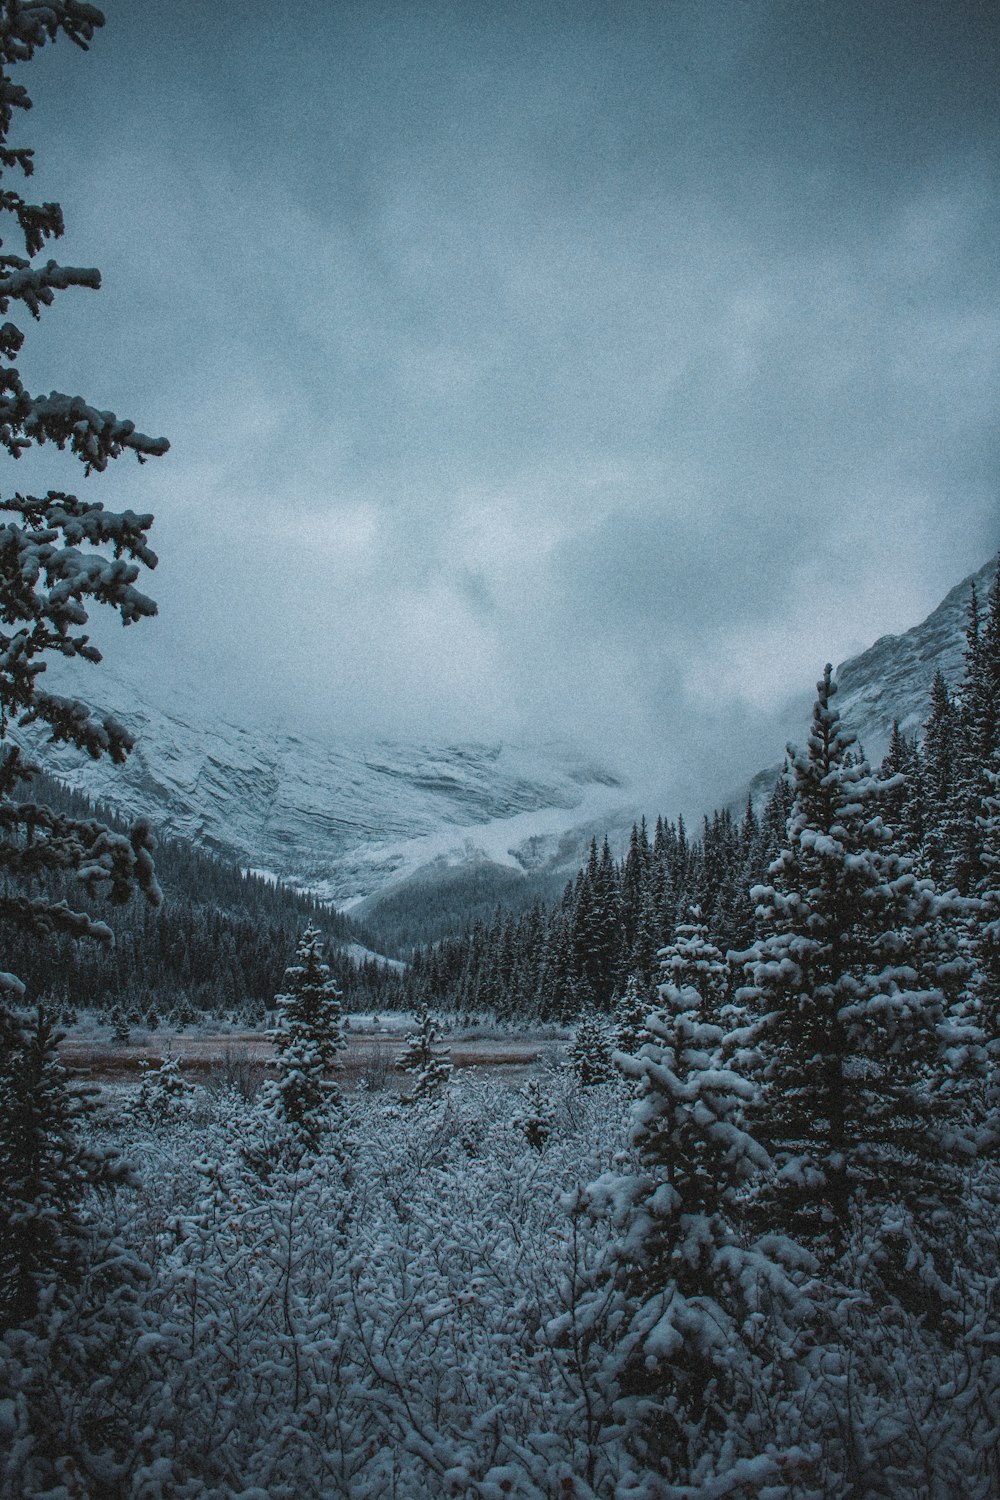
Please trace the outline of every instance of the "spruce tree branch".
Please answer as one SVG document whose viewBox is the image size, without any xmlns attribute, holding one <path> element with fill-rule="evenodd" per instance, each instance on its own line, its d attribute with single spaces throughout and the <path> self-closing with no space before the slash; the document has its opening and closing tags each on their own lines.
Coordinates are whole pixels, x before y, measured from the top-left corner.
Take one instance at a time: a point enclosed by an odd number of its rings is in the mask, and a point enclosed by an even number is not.
<svg viewBox="0 0 1000 1500">
<path fill-rule="evenodd" d="M 6 314 L 12 301 L 22 301 L 36 320 L 40 318 L 42 307 L 53 304 L 55 292 L 77 286 L 99 291 L 101 284 L 100 271 L 94 268 L 65 267 L 50 259 L 44 266 L 32 267 L 18 257 L 7 256 L 0 258 L 4 274 L 0 275 L 0 313 Z M 23 210 L 31 210 L 32 217 L 27 222 L 39 232 L 55 235 L 62 233 L 62 222 L 57 205 L 30 206 L 21 202 Z M 58 217 L 53 223 L 52 215 L 41 219 L 44 209 L 56 210 Z M 0 200 L 0 208 L 10 208 L 9 202 Z"/>
</svg>

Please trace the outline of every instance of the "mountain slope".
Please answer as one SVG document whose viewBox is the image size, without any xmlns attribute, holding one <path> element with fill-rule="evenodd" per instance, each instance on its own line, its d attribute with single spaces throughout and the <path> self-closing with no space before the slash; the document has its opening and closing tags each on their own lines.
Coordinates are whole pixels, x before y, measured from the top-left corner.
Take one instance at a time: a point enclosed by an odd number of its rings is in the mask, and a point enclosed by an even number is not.
<svg viewBox="0 0 1000 1500">
<path fill-rule="evenodd" d="M 375 922 L 381 898 L 392 891 L 400 909 L 394 924 L 403 930 L 426 895 L 451 931 L 456 905 L 487 899 L 492 888 L 505 903 L 520 906 L 537 895 L 548 895 L 581 865 L 590 837 L 610 830 L 616 854 L 640 812 L 674 811 L 666 788 L 644 810 L 622 778 L 558 741 L 535 747 L 474 743 L 443 745 L 353 741 L 236 724 L 217 717 L 209 706 L 157 685 L 156 695 L 104 666 L 86 682 L 57 669 L 49 677 L 57 690 L 83 694 L 94 707 L 119 717 L 137 736 L 137 748 L 123 769 L 92 762 L 66 747 L 32 745 L 48 770 L 77 790 L 106 801 L 127 816 L 148 815 L 160 830 L 344 905 L 356 905 Z M 939 667 L 952 685 L 960 678 L 969 587 L 974 578 L 985 597 L 995 567 L 991 562 L 953 589 L 927 619 L 900 636 L 886 636 L 838 669 L 838 708 L 874 760 L 882 755 L 894 717 L 911 733 L 924 721 L 933 674 Z M 777 774 L 777 765 L 753 780 L 753 795 L 766 798 Z M 746 792 L 733 801 L 741 810 Z"/>
<path fill-rule="evenodd" d="M 88 702 L 98 711 L 115 714 L 137 737 L 137 745 L 124 768 L 91 761 L 72 748 L 28 741 L 46 769 L 76 790 L 108 802 L 126 816 L 148 815 L 158 829 L 343 904 L 359 900 L 438 861 L 486 860 L 523 871 L 545 861 L 569 828 L 610 818 L 627 795 L 615 774 L 558 743 L 535 747 L 475 743 L 444 745 L 327 740 L 271 728 L 250 728 L 216 718 L 207 706 L 177 697 L 160 702 L 104 665 L 85 687 Z M 81 693 L 80 681 L 55 670 L 50 684 L 62 692 Z"/>
<path fill-rule="evenodd" d="M 885 751 L 894 718 L 908 735 L 920 729 L 927 716 L 931 685 L 938 669 L 952 688 L 962 676 L 968 606 L 972 583 L 976 585 L 982 604 L 985 600 L 997 566 L 993 559 L 953 588 L 926 619 L 901 635 L 880 637 L 868 650 L 842 664 L 837 671 L 838 695 L 836 704 L 845 722 L 858 734 L 871 760 L 878 760 Z"/>
<path fill-rule="evenodd" d="M 998 564 L 994 558 L 954 587 L 927 618 L 902 634 L 882 636 L 867 650 L 841 664 L 835 673 L 838 687 L 836 705 L 843 721 L 858 737 L 870 761 L 877 765 L 886 751 L 894 719 L 909 737 L 919 732 L 928 714 L 931 684 L 939 669 L 951 689 L 961 680 L 970 591 L 974 583 L 984 604 Z M 777 761 L 751 779 L 749 790 L 755 805 L 761 805 L 770 794 L 781 768 Z M 730 804 L 739 811 L 747 799 L 745 791 Z M 806 723 L 793 739 L 800 743 L 805 737 Z"/>
</svg>

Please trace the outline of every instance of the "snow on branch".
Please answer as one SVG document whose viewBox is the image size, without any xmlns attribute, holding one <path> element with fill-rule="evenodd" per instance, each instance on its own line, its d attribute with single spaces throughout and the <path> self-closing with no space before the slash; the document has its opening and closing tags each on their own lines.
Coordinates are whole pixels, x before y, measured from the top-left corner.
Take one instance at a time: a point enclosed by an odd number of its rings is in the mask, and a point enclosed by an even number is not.
<svg viewBox="0 0 1000 1500">
<path fill-rule="evenodd" d="M 113 932 L 107 924 L 84 913 L 71 909 L 65 900 L 54 903 L 42 898 L 33 898 L 0 892 L 0 914 L 40 938 L 49 938 L 60 933 L 75 938 L 90 938 L 110 946 L 115 942 Z"/>
<path fill-rule="evenodd" d="M 35 693 L 31 704 L 18 721 L 25 726 L 42 719 L 51 729 L 51 741 L 55 743 L 72 743 L 95 760 L 106 754 L 116 764 L 123 764 L 134 744 L 133 736 L 112 716 L 96 717 L 82 701 L 40 691 Z"/>
<path fill-rule="evenodd" d="M 21 0 L 18 4 L 5 7 L 0 17 L 0 60 L 8 64 L 30 60 L 37 48 L 49 41 L 55 41 L 60 31 L 85 51 L 95 31 L 105 24 L 105 18 L 100 9 L 81 0 Z"/>
<path fill-rule="evenodd" d="M 5 257 L 0 263 L 10 268 L 0 278 L 0 312 L 7 314 L 12 300 L 23 301 L 35 319 L 40 317 L 42 306 L 51 306 L 56 292 L 73 286 L 99 290 L 101 285 L 100 271 L 95 268 L 66 267 L 50 259 L 44 266 L 32 267 L 26 263 L 16 264 L 20 258 Z M 36 213 L 40 217 L 42 211 L 51 205 L 39 205 Z M 1 207 L 10 208 L 6 195 Z"/>
<path fill-rule="evenodd" d="M 151 438 L 137 431 L 133 422 L 89 405 L 81 396 L 71 397 L 57 392 L 35 397 L 25 392 L 15 371 L 7 369 L 2 377 L 8 392 L 0 401 L 0 444 L 15 458 L 32 445 L 53 441 L 61 450 L 67 447 L 85 463 L 86 472 L 105 470 L 109 461 L 129 450 L 135 453 L 140 462 L 151 456 L 161 456 L 169 450 L 166 438 Z"/>
</svg>

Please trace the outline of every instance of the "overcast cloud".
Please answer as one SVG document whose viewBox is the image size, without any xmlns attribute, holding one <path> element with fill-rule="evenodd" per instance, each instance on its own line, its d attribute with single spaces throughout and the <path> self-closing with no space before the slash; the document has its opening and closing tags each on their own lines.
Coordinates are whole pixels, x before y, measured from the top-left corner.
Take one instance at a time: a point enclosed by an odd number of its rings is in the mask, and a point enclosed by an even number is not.
<svg viewBox="0 0 1000 1500">
<path fill-rule="evenodd" d="M 1000 323 L 996 293 L 999 62 L 997 8 L 959 3 L 529 3 L 208 3 L 107 4 L 108 26 L 86 58 L 63 44 L 23 71 L 37 107 L 19 130 L 38 149 L 38 191 L 63 203 L 68 229 L 60 258 L 103 268 L 105 291 L 63 296 L 31 339 L 23 363 L 34 386 L 76 390 L 172 440 L 169 458 L 77 486 L 157 514 L 159 622 L 102 641 L 145 674 L 187 677 L 227 709 L 360 733 L 587 737 L 638 774 L 681 787 L 698 757 L 723 781 L 778 755 L 791 711 L 823 666 L 913 623 L 1000 543 L 996 482 Z M 45 456 L 45 483 L 77 479 Z"/>
</svg>

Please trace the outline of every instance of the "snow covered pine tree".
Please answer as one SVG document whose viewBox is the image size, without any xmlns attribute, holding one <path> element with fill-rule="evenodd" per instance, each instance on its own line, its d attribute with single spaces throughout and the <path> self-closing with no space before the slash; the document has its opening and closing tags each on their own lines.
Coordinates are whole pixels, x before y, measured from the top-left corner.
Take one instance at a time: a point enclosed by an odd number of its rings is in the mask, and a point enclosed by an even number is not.
<svg viewBox="0 0 1000 1500">
<path fill-rule="evenodd" d="M 147 536 L 153 517 L 128 510 L 114 514 L 65 492 L 51 490 L 41 496 L 16 492 L 0 498 L 0 868 L 0 911 L 40 940 L 59 933 L 111 943 L 109 926 L 47 894 L 42 883 L 49 871 L 76 878 L 88 893 L 102 891 L 122 903 L 138 888 L 152 903 L 159 901 L 146 823 L 137 823 L 126 837 L 97 821 L 60 815 L 27 797 L 36 768 L 9 736 L 12 726 L 44 725 L 53 741 L 71 743 L 95 758 L 124 762 L 133 740 L 114 719 L 95 717 L 82 702 L 43 689 L 47 654 L 98 662 L 101 656 L 84 632 L 89 600 L 111 607 L 127 625 L 155 613 L 155 604 L 135 587 L 140 565 L 156 566 Z M 73 1122 L 81 1104 L 70 1102 L 49 1017 L 39 1011 L 32 1021 L 22 1013 L 23 986 L 14 975 L 3 975 L 0 995 L 0 1328 L 31 1315 L 42 1283 L 71 1273 L 71 1247 L 81 1238 L 74 1210 L 86 1187 L 110 1169 L 78 1146 Z M 59 392 L 37 397 L 25 389 L 16 362 L 25 340 L 22 329 L 8 320 L 0 329 L 0 445 L 13 460 L 45 442 L 70 451 L 90 475 L 128 450 L 141 461 L 167 452 L 167 441 L 142 436 L 131 422 Z M 33 151 L 7 143 L 15 111 L 31 108 L 31 99 L 9 71 L 62 34 L 84 50 L 103 20 L 100 10 L 76 0 L 0 0 L 0 169 L 7 174 L 33 175 Z M 5 185 L 0 204 L 23 243 L 23 254 L 10 253 L 0 241 L 0 315 L 16 304 L 37 320 L 59 290 L 100 287 L 99 271 L 36 262 L 47 241 L 63 234 L 59 204 L 28 202 L 13 185 Z"/>
<path fill-rule="evenodd" d="M 413 1077 L 413 1085 L 409 1093 L 401 1097 L 405 1102 L 412 1103 L 435 1098 L 449 1081 L 451 1074 L 450 1049 L 442 1041 L 434 1018 L 424 1006 L 418 1021 L 418 1030 L 406 1038 L 406 1045 L 396 1062 L 397 1069 Z"/>
<path fill-rule="evenodd" d="M 756 1247 L 748 1247 L 739 1222 L 746 1186 L 769 1168 L 767 1153 L 743 1129 L 742 1119 L 754 1095 L 753 1085 L 725 1066 L 723 1029 L 703 1019 L 705 1000 L 692 986 L 662 985 L 659 1006 L 646 1020 L 647 1039 L 636 1056 L 616 1053 L 617 1066 L 638 1084 L 631 1133 L 638 1171 L 605 1174 L 584 1192 L 579 1206 L 611 1209 L 618 1228 L 606 1254 L 605 1277 L 619 1288 L 617 1305 L 598 1275 L 595 1305 L 608 1301 L 615 1342 L 606 1375 L 615 1374 L 619 1395 L 614 1408 L 640 1469 L 617 1493 L 644 1500 L 668 1495 L 743 1493 L 742 1482 L 771 1476 L 772 1466 L 755 1453 L 747 1414 L 753 1394 L 767 1379 L 759 1354 L 744 1337 L 761 1288 L 785 1289 L 785 1272 Z"/>
<path fill-rule="evenodd" d="M 613 1019 L 613 1040 L 615 1049 L 629 1055 L 634 1055 L 648 1038 L 646 1023 L 647 1017 L 656 1008 L 650 995 L 644 992 L 644 987 L 636 974 L 629 974 L 624 990 L 616 1006 Z"/>
<path fill-rule="evenodd" d="M 568 1063 L 580 1087 L 585 1089 L 609 1082 L 616 1076 L 612 1059 L 613 1041 L 612 1027 L 595 1010 L 588 1008 L 580 1017 L 574 1040 L 568 1051 Z"/>
<path fill-rule="evenodd" d="M 894 850 L 878 807 L 893 783 L 879 783 L 854 748 L 856 738 L 843 727 L 833 702 L 836 688 L 828 665 L 819 684 L 807 750 L 793 755 L 794 802 L 787 823 L 787 846 L 770 867 L 771 885 L 755 888 L 765 936 L 743 955 L 754 985 L 741 993 L 760 1013 L 765 1084 L 760 1131 L 779 1168 L 763 1193 L 769 1224 L 820 1250 L 840 1251 L 847 1235 L 852 1198 L 861 1191 L 873 1203 L 899 1202 L 925 1211 L 956 1187 L 962 1171 L 960 1130 L 949 1135 L 947 1115 L 962 1108 L 961 1080 L 945 1078 L 951 1054 L 941 1042 L 970 1044 L 976 1037 L 950 1021 L 948 992 L 955 960 L 940 921 L 949 908 L 930 880 L 917 878 L 910 859 Z"/>
<path fill-rule="evenodd" d="M 345 1045 L 342 1028 L 341 995 L 321 954 L 321 935 L 311 926 L 303 932 L 296 953 L 296 962 L 284 972 L 285 991 L 274 997 L 279 1016 L 273 1036 L 276 1045 L 278 1076 L 264 1091 L 264 1107 L 310 1149 L 316 1149 L 331 1120 L 331 1112 L 340 1101 L 332 1075 L 337 1065 L 337 1055 Z"/>
</svg>

